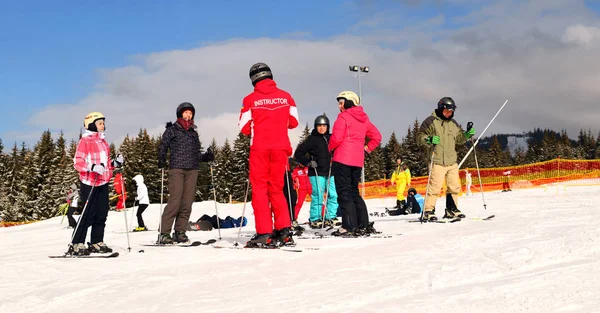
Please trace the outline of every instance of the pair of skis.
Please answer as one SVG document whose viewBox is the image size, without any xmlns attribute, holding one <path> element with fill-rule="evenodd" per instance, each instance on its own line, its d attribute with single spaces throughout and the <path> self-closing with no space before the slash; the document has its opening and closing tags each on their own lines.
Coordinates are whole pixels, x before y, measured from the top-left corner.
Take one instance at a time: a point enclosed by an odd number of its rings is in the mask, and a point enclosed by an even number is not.
<svg viewBox="0 0 600 313">
<path fill-rule="evenodd" d="M 161 247 L 193 247 L 203 245 L 209 245 L 217 242 L 215 239 L 211 239 L 205 242 L 198 241 L 194 241 L 189 243 L 177 244 L 156 244 L 158 243 L 150 244 L 142 244 L 142 246 Z M 63 259 L 70 258 L 115 258 L 119 256 L 118 252 L 107 254 L 101 254 L 81 255 L 77 255 L 69 254 L 49 256 L 49 258 L 65 258 Z"/>
<path fill-rule="evenodd" d="M 164 244 L 155 243 L 151 244 L 142 244 L 142 246 L 157 247 L 193 247 L 203 245 L 208 245 L 216 243 L 218 241 L 215 239 L 209 239 L 209 240 L 205 242 L 197 241 L 193 241 L 188 243 L 184 243 Z"/>
<path fill-rule="evenodd" d="M 81 255 L 76 255 L 68 254 L 53 256 L 49 256 L 49 258 L 62 258 L 66 259 L 73 258 L 115 258 L 119 256 L 119 252 L 112 252 L 114 253 L 106 254 L 101 254 Z"/>
</svg>

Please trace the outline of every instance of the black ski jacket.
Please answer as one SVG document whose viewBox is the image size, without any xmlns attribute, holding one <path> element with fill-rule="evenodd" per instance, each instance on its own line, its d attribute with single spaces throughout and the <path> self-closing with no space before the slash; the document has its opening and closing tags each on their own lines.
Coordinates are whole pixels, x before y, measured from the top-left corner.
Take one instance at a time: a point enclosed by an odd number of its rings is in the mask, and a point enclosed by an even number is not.
<svg viewBox="0 0 600 313">
<path fill-rule="evenodd" d="M 310 136 L 308 136 L 306 140 L 298 145 L 294 154 L 294 158 L 302 165 L 307 166 L 311 160 L 317 161 L 317 168 L 318 176 L 323 176 L 328 177 L 332 156 L 328 149 L 329 138 L 330 138 L 329 130 L 323 135 L 319 134 L 315 129 L 313 129 Z M 308 176 L 315 176 L 315 170 L 309 167 Z"/>
</svg>

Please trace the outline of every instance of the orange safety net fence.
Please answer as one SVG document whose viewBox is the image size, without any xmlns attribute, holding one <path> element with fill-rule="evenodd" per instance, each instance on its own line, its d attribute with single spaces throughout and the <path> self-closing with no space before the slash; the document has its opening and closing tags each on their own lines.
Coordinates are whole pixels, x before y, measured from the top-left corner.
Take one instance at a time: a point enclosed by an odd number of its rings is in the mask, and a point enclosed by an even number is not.
<svg viewBox="0 0 600 313">
<path fill-rule="evenodd" d="M 484 191 L 502 190 L 506 181 L 511 189 L 530 188 L 540 187 L 558 183 L 569 186 L 580 185 L 600 185 L 600 160 L 571 160 L 558 158 L 553 160 L 525 165 L 494 168 L 480 168 L 481 181 Z M 396 187 L 391 185 L 389 178 L 365 183 L 365 199 L 396 197 Z M 424 195 L 428 176 L 412 177 L 411 187 L 416 189 L 418 193 Z M 477 171 L 474 167 L 466 169 L 471 173 L 472 183 L 471 192 L 480 192 L 480 185 Z M 5 222 L 0 222 L 0 227 L 7 227 L 25 224 L 33 222 Z M 462 191 L 466 191 L 465 171 L 461 168 L 460 176 Z M 445 187 L 440 192 L 440 196 L 445 194 Z M 310 195 L 308 195 L 305 201 L 310 201 Z M 510 176 L 504 174 L 510 170 Z M 363 185 L 359 184 L 359 192 Z"/>
<path fill-rule="evenodd" d="M 593 185 L 600 184 L 600 160 L 571 160 L 558 158 L 553 160 L 525 165 L 494 168 L 480 168 L 481 183 L 484 191 L 502 190 L 507 182 L 510 189 L 539 187 L 551 184 L 560 183 L 566 185 Z M 365 182 L 365 198 L 370 199 L 396 196 L 396 187 L 391 185 L 389 179 Z M 412 177 L 411 186 L 419 193 L 424 195 L 427 183 L 428 176 Z M 480 192 L 480 183 L 476 168 L 468 168 L 472 181 L 471 192 Z M 466 177 L 465 169 L 460 169 L 460 176 L 463 192 L 466 191 Z M 440 191 L 441 195 L 445 194 L 445 187 Z M 506 175 L 509 170 L 511 175 Z M 359 189 L 363 187 L 360 183 Z"/>
</svg>

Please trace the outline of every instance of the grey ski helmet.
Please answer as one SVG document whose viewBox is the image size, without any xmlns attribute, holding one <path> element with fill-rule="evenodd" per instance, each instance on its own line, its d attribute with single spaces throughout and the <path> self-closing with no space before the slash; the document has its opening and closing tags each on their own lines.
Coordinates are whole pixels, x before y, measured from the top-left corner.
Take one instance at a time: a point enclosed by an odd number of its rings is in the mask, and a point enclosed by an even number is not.
<svg viewBox="0 0 600 313">
<path fill-rule="evenodd" d="M 329 120 L 327 117 L 325 113 L 324 113 L 321 115 L 316 117 L 315 121 L 314 122 L 314 128 L 316 129 L 318 125 L 326 125 L 328 128 L 329 130 L 330 124 Z"/>
<path fill-rule="evenodd" d="M 273 75 L 270 68 L 267 64 L 263 63 L 257 63 L 253 65 L 252 66 L 249 71 L 249 76 L 251 80 L 253 86 L 254 86 L 260 81 L 267 78 L 273 79 Z"/>
<path fill-rule="evenodd" d="M 192 111 L 192 119 L 194 119 L 195 113 L 195 109 L 193 105 L 191 103 L 187 102 L 183 102 L 177 107 L 176 112 L 176 117 L 178 118 L 182 118 L 182 115 L 185 110 L 188 109 Z"/>
<path fill-rule="evenodd" d="M 443 108 L 453 111 L 457 110 L 456 109 L 456 105 L 454 101 L 451 97 L 444 97 L 440 99 L 438 103 L 438 109 L 442 110 Z"/>
</svg>

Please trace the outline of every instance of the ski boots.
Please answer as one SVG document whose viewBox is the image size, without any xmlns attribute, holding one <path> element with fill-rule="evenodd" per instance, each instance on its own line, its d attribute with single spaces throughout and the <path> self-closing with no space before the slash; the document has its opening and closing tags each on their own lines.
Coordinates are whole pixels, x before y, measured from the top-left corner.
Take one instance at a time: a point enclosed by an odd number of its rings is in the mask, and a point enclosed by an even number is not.
<svg viewBox="0 0 600 313">
<path fill-rule="evenodd" d="M 103 242 L 99 242 L 94 244 L 88 243 L 88 248 L 89 252 L 94 253 L 112 253 L 113 251 L 114 250 L 110 248 Z"/>
<path fill-rule="evenodd" d="M 175 231 L 173 234 L 173 241 L 176 243 L 189 243 L 190 241 L 188 237 L 185 232 L 186 231 Z"/>
<path fill-rule="evenodd" d="M 174 242 L 172 238 L 169 233 L 160 233 L 157 243 L 160 244 L 173 244 Z"/>
<path fill-rule="evenodd" d="M 295 246 L 295 243 L 292 237 L 292 232 L 291 228 L 284 228 L 280 230 L 275 230 L 273 236 L 272 235 L 273 244 L 277 245 L 278 246 Z"/>
<path fill-rule="evenodd" d="M 425 222 L 433 222 L 437 221 L 437 218 L 435 214 L 435 213 L 434 209 L 433 211 L 424 211 L 423 214 L 422 221 Z"/>
<path fill-rule="evenodd" d="M 246 244 L 245 248 L 272 248 L 274 247 L 273 243 L 272 234 L 255 234 Z"/>
<path fill-rule="evenodd" d="M 464 218 L 465 218 L 465 216 L 461 211 L 456 208 L 452 208 L 450 209 L 446 208 L 445 210 L 445 214 L 443 218 L 445 219 Z"/>
<path fill-rule="evenodd" d="M 294 220 L 292 223 L 292 227 L 294 231 L 304 231 L 305 229 L 304 227 L 300 226 L 298 222 L 296 221 L 298 220 Z"/>
<path fill-rule="evenodd" d="M 316 220 L 318 221 L 309 222 L 309 227 L 312 229 L 319 229 L 323 228 L 323 224 L 321 220 Z"/>
<path fill-rule="evenodd" d="M 69 249 L 67 253 L 70 254 L 77 256 L 90 255 L 90 252 L 85 245 L 86 244 L 81 243 L 77 243 L 69 246 Z"/>
</svg>

